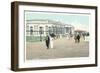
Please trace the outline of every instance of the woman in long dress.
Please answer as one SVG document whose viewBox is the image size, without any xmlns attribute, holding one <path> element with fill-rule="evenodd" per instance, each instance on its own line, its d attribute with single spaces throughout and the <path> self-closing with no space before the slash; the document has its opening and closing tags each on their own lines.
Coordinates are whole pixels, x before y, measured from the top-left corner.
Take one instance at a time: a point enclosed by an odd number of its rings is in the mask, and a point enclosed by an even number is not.
<svg viewBox="0 0 100 73">
<path fill-rule="evenodd" d="M 53 38 L 50 36 L 49 35 L 50 39 L 50 48 L 53 48 Z"/>
</svg>

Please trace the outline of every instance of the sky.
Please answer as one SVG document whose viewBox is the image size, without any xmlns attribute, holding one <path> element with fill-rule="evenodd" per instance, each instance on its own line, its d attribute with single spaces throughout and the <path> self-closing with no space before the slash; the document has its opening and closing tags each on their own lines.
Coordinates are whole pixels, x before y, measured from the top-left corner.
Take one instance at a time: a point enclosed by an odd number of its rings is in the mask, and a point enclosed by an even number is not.
<svg viewBox="0 0 100 73">
<path fill-rule="evenodd" d="M 42 20 L 40 19 L 44 20 L 48 20 L 59 21 L 63 23 L 73 25 L 75 28 L 76 31 L 77 29 L 89 31 L 89 25 L 90 15 L 88 14 L 82 14 L 68 13 L 64 13 L 66 12 L 62 13 L 50 12 L 39 12 L 35 11 L 29 12 L 31 11 L 25 11 L 25 19 L 28 20 L 36 20 L 37 19 Z"/>
</svg>

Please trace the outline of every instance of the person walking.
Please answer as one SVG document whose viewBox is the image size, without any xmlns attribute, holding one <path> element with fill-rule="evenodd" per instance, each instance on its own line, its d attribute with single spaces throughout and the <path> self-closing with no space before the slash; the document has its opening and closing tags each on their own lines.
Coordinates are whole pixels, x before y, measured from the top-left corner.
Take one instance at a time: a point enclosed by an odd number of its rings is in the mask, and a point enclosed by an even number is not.
<svg viewBox="0 0 100 73">
<path fill-rule="evenodd" d="M 75 34 L 74 37 L 75 43 L 77 43 L 77 36 Z"/>
<path fill-rule="evenodd" d="M 53 48 L 53 37 L 50 36 L 50 48 Z"/>
<path fill-rule="evenodd" d="M 46 45 L 47 49 L 49 49 L 50 39 L 49 35 L 47 35 L 45 41 L 46 39 L 45 43 L 46 41 Z"/>
<path fill-rule="evenodd" d="M 77 38 L 79 44 L 80 41 L 80 35 L 78 33 Z"/>
</svg>

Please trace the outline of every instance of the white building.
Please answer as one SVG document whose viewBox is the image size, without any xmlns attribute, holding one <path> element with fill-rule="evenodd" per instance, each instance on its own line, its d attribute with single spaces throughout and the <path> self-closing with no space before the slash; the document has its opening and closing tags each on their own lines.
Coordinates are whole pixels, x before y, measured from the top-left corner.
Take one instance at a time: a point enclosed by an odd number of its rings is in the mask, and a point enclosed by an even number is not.
<svg viewBox="0 0 100 73">
<path fill-rule="evenodd" d="M 55 21 L 49 20 L 27 20 L 26 23 L 26 36 L 46 36 L 48 34 L 52 34 L 52 33 L 56 35 L 66 36 L 69 35 L 73 35 L 74 31 L 74 27 L 71 25 L 62 23 L 62 22 Z"/>
</svg>

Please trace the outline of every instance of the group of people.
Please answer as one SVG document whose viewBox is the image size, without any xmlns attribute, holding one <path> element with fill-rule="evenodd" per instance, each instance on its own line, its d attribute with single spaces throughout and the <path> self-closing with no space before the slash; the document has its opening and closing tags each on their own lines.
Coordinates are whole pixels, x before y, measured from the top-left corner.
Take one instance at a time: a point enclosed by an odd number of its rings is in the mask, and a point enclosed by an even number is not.
<svg viewBox="0 0 100 73">
<path fill-rule="evenodd" d="M 45 40 L 47 49 L 52 48 L 53 48 L 53 37 L 50 36 L 52 35 L 47 35 Z"/>
<path fill-rule="evenodd" d="M 53 40 L 55 38 L 51 36 L 53 35 L 47 35 L 45 39 L 45 41 L 47 49 L 52 48 L 53 48 L 54 44 L 53 46 Z M 80 41 L 80 35 L 78 34 L 74 36 L 75 43 L 79 43 Z"/>
</svg>

